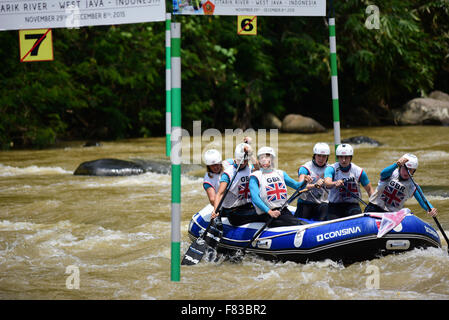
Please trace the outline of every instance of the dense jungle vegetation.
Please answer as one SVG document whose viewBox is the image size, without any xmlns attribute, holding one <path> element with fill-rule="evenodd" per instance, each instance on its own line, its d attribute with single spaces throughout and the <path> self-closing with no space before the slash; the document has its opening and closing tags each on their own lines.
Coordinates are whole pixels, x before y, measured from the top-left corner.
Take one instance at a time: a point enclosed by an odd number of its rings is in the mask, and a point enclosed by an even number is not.
<svg viewBox="0 0 449 320">
<path fill-rule="evenodd" d="M 165 135 L 165 22 L 63 29 L 53 29 L 54 62 L 20 63 L 18 31 L 0 31 L 0 150 L 15 147 L 48 147 L 57 141 L 76 139 L 113 139 Z M 182 120 L 184 128 L 191 129 L 193 120 L 202 120 L 202 128 L 263 128 L 264 115 L 270 112 L 282 119 L 286 114 L 297 113 L 314 118 L 329 129 L 332 125 L 332 110 L 330 76 L 329 32 L 327 17 L 258 17 L 258 36 L 237 36 L 236 16 L 176 16 L 176 21 L 182 23 Z M 334 2 L 336 25 L 341 126 L 369 126 L 390 124 L 390 112 L 413 98 L 426 95 L 433 90 L 449 91 L 449 0 L 387 0 L 379 2 L 356 0 Z M 369 4 L 376 4 L 380 10 L 380 29 L 369 29 L 364 25 L 369 15 L 365 11 Z"/>
</svg>

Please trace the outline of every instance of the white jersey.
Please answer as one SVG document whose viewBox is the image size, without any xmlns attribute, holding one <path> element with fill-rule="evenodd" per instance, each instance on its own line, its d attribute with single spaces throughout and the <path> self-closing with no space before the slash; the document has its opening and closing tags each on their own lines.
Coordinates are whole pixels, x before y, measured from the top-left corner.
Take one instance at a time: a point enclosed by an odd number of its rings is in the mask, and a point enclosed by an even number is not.
<svg viewBox="0 0 449 320">
<path fill-rule="evenodd" d="M 203 179 L 203 186 L 206 185 L 204 184 L 209 185 L 214 188 L 215 192 L 218 192 L 218 189 L 220 184 L 219 180 L 221 176 L 222 172 L 218 173 L 208 172 L 207 171 Z M 232 159 L 225 159 L 227 160 L 222 161 L 223 168 L 225 169 L 232 165 L 234 163 Z"/>
<path fill-rule="evenodd" d="M 282 170 L 274 170 L 269 173 L 264 173 L 260 169 L 250 175 L 256 177 L 259 183 L 259 195 L 262 201 L 271 209 L 280 207 L 284 204 L 288 197 L 287 191 L 287 187 L 284 179 L 284 175 Z M 257 214 L 265 213 L 259 207 L 255 206 Z"/>
<path fill-rule="evenodd" d="M 388 179 L 384 180 L 379 180 L 378 185 L 375 191 L 370 198 L 370 202 L 378 206 L 384 210 L 393 212 L 402 209 L 407 199 L 411 198 L 416 190 L 416 188 L 411 180 L 412 179 L 404 180 L 400 180 L 399 175 L 399 169 L 396 168 Z"/>
<path fill-rule="evenodd" d="M 321 188 L 314 188 L 307 192 L 303 193 L 298 197 L 305 202 L 311 203 L 315 203 L 320 204 L 318 203 L 328 202 L 328 194 L 324 189 L 324 184 Z M 314 164 L 313 161 L 310 161 L 301 166 L 308 170 L 308 174 L 313 180 L 310 184 L 314 184 L 320 179 L 324 179 L 324 175 L 325 169 L 330 166 L 326 163 L 322 168 Z M 299 175 L 299 168 L 298 173 Z"/>
<path fill-rule="evenodd" d="M 351 168 L 346 172 L 342 171 L 338 162 L 331 165 L 330 166 L 334 168 L 335 172 L 334 176 L 333 181 L 344 180 L 346 188 L 342 187 L 336 187 L 329 190 L 328 199 L 330 203 L 358 203 L 358 199 L 351 195 L 351 193 L 360 198 L 362 198 L 359 185 L 363 169 L 351 162 Z"/>
<path fill-rule="evenodd" d="M 218 192 L 218 188 L 220 183 L 219 180 L 221 176 L 221 173 L 217 173 L 207 172 L 206 173 L 203 179 L 203 184 L 210 185 L 213 189 L 214 187 L 215 192 Z"/>
<path fill-rule="evenodd" d="M 240 170 L 237 174 L 222 204 L 223 208 L 232 208 L 247 204 L 251 202 L 251 199 L 249 187 L 249 177 L 251 173 L 251 170 L 248 165 L 245 168 Z M 234 165 L 231 165 L 226 168 L 223 173 L 229 177 L 230 183 L 237 169 Z"/>
</svg>

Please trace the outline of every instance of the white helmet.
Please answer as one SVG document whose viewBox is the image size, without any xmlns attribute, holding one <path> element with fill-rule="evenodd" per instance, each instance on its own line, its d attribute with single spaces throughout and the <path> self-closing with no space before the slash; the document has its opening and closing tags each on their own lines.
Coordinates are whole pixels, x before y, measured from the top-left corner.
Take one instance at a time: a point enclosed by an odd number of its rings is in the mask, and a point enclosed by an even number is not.
<svg viewBox="0 0 449 320">
<path fill-rule="evenodd" d="M 313 148 L 313 152 L 314 154 L 323 155 L 330 155 L 330 150 L 329 146 L 325 143 L 321 143 L 322 142 L 315 144 L 315 146 Z"/>
<path fill-rule="evenodd" d="M 336 156 L 353 156 L 353 149 L 351 145 L 349 144 L 341 144 L 337 147 L 336 152 Z"/>
<path fill-rule="evenodd" d="M 272 172 L 272 171 L 274 167 L 274 159 L 276 156 L 274 149 L 270 147 L 264 146 L 266 147 L 261 147 L 258 151 L 257 155 L 260 166 L 260 170 L 265 173 L 267 173 Z M 268 154 L 269 156 L 266 155 Z"/>
<path fill-rule="evenodd" d="M 262 147 L 258 150 L 257 155 L 259 158 L 262 155 L 266 154 L 270 154 L 272 157 L 276 157 L 276 155 L 274 149 L 270 147 L 264 146 L 266 147 Z"/>
<path fill-rule="evenodd" d="M 403 157 L 409 160 L 405 163 L 405 166 L 407 166 L 407 168 L 416 170 L 418 167 L 418 158 L 413 154 L 405 154 Z"/>
<path fill-rule="evenodd" d="M 241 143 L 237 145 L 235 150 L 235 154 L 234 156 L 236 161 L 242 161 L 244 157 L 245 153 L 244 148 L 247 147 L 248 147 L 249 150 L 250 148 L 249 144 L 245 143 Z"/>
<path fill-rule="evenodd" d="M 204 154 L 204 161 L 207 166 L 216 164 L 220 164 L 222 160 L 222 157 L 219 151 L 215 149 L 208 149 Z"/>
</svg>

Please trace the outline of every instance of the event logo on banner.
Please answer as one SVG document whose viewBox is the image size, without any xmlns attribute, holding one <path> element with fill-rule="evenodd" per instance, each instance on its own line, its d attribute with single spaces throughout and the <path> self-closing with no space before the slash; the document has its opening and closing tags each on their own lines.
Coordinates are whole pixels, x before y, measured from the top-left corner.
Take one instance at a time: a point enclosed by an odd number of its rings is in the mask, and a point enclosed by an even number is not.
<svg viewBox="0 0 449 320">
<path fill-rule="evenodd" d="M 233 15 L 270 16 L 326 16 L 326 0 L 173 0 L 173 10 L 174 14 L 191 15 Z"/>
<path fill-rule="evenodd" d="M 2 0 L 0 3 L 0 31 L 5 30 L 35 29 L 56 28 L 75 28 L 87 26 L 138 23 L 156 21 L 165 21 L 166 8 L 164 0 L 64 0 L 17 1 L 9 0 Z"/>
</svg>

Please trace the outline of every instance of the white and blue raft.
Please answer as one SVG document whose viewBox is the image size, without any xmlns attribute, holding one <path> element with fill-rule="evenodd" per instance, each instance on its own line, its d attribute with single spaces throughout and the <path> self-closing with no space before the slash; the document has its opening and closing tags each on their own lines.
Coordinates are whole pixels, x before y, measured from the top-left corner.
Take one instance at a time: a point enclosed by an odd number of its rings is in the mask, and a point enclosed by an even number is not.
<svg viewBox="0 0 449 320">
<path fill-rule="evenodd" d="M 238 226 L 231 225 L 226 217 L 221 218 L 222 225 L 217 229 L 210 220 L 213 207 L 209 204 L 193 216 L 189 225 L 188 232 L 190 238 L 196 245 L 192 246 L 186 254 L 184 260 L 195 260 L 195 250 L 200 250 L 198 257 L 201 258 L 208 246 L 204 238 L 209 239 L 213 242 L 212 247 L 216 247 L 216 252 L 232 256 L 235 252 L 243 251 L 254 254 L 268 260 L 281 261 L 292 261 L 301 263 L 329 259 L 346 264 L 378 258 L 390 254 L 408 251 L 416 248 L 441 247 L 441 242 L 438 234 L 434 228 L 416 216 L 407 208 L 402 209 L 396 212 L 378 213 L 364 213 L 328 221 L 317 221 L 302 219 L 305 224 L 293 226 L 266 228 L 254 239 L 256 232 L 263 228 L 264 223 L 256 222 Z M 294 214 L 296 208 L 289 205 L 288 209 Z M 199 261 L 187 261 L 183 264 L 195 264 Z"/>
</svg>

